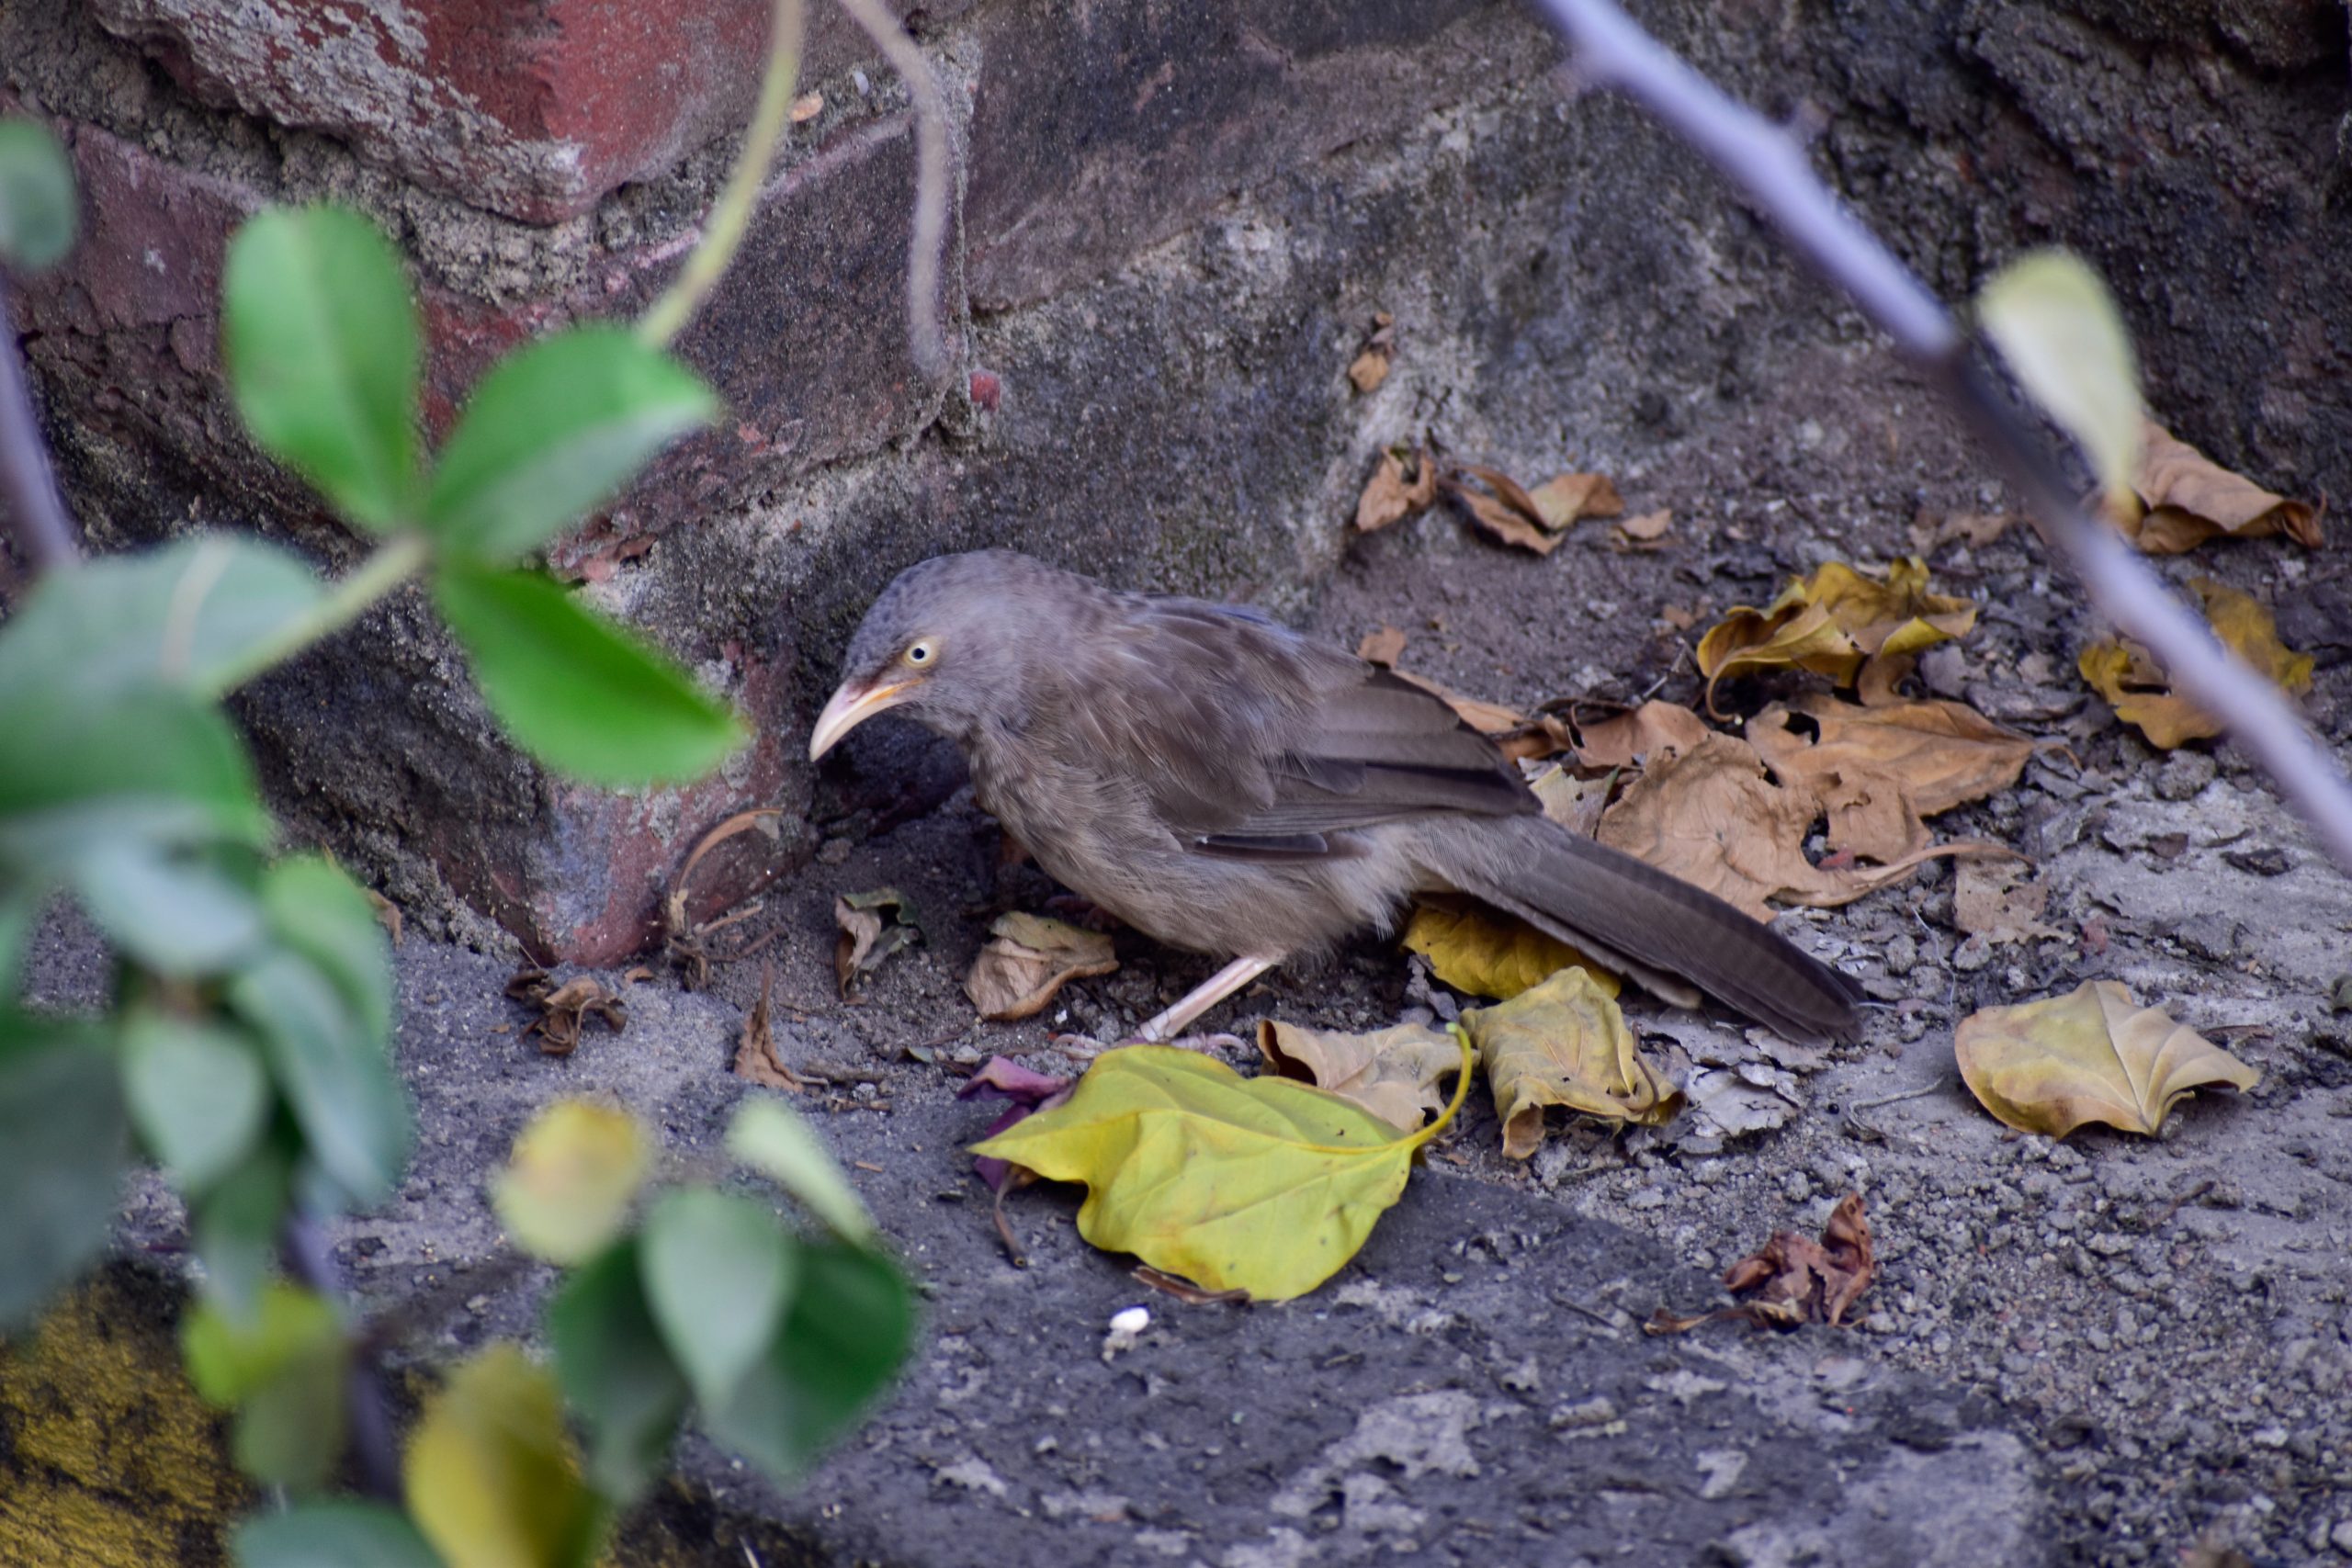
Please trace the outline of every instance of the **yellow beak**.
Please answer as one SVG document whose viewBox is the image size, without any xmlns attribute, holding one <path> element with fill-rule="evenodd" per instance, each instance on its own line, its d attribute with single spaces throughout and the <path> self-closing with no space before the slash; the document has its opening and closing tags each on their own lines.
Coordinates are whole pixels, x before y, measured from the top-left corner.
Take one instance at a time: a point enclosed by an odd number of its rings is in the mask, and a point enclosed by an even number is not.
<svg viewBox="0 0 2352 1568">
<path fill-rule="evenodd" d="M 863 690 L 854 682 L 844 682 L 831 696 L 817 718 L 811 733 L 808 755 L 812 762 L 821 758 L 851 730 L 873 716 L 909 699 L 913 694 L 911 681 L 903 681 Z"/>
</svg>

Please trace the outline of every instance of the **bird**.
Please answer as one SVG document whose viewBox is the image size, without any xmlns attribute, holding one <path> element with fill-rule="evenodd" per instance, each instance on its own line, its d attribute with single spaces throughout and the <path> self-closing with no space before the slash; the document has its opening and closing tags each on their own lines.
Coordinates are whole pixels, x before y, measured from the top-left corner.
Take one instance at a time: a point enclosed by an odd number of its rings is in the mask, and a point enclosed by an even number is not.
<svg viewBox="0 0 2352 1568">
<path fill-rule="evenodd" d="M 1464 894 L 1567 942 L 1678 1005 L 1699 1006 L 1701 991 L 1791 1039 L 1811 1043 L 1854 1034 L 1861 996 L 1850 980 L 1715 896 L 1549 819 L 1511 760 L 1432 693 L 1246 606 L 1117 589 L 1015 551 L 997 549 L 938 556 L 907 568 L 875 599 L 849 643 L 841 681 L 813 723 L 808 752 L 813 764 L 863 722 L 888 711 L 917 721 L 962 750 L 979 803 L 1064 887 L 1160 943 L 1231 961 L 1138 1030 L 1136 1039 L 1163 1043 L 1273 966 L 1319 957 L 1360 931 L 1388 931 L 1416 894 Z"/>
</svg>

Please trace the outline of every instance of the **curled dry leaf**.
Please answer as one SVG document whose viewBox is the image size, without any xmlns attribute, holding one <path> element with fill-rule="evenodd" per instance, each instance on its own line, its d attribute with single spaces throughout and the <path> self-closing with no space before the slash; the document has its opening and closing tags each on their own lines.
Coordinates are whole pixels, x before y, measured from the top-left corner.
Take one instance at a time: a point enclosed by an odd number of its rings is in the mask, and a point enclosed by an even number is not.
<svg viewBox="0 0 2352 1568">
<path fill-rule="evenodd" d="M 1996 944 L 2059 937 L 2062 933 L 2041 922 L 2050 890 L 2047 885 L 2030 878 L 2030 867 L 2015 862 L 1968 861 L 1959 866 L 1954 893 L 1954 919 L 1961 931 Z"/>
<path fill-rule="evenodd" d="M 1818 1242 L 1788 1231 L 1776 1232 L 1758 1251 L 1731 1265 L 1723 1278 L 1726 1289 L 1753 1298 L 1736 1306 L 1691 1314 L 1679 1314 L 1661 1307 L 1644 1326 L 1652 1335 L 1678 1333 L 1711 1321 L 1736 1318 L 1760 1327 L 1791 1328 L 1811 1322 L 1840 1326 L 1858 1298 L 1867 1290 L 1874 1275 L 1873 1242 L 1860 1195 L 1849 1193 L 1832 1210 Z"/>
<path fill-rule="evenodd" d="M 1389 312 L 1382 311 L 1374 315 L 1374 330 L 1355 360 L 1351 365 L 1347 374 L 1358 395 L 1369 395 L 1385 381 L 1392 367 L 1396 340 L 1394 318 Z"/>
<path fill-rule="evenodd" d="M 1984 547 L 1999 539 L 2016 521 L 2014 514 L 1962 513 L 1938 514 L 1922 509 L 1916 513 L 1907 532 L 1916 554 L 1924 558 L 1948 543 L 1958 542 L 1973 549 Z"/>
<path fill-rule="evenodd" d="M 1684 1101 L 1680 1092 L 1644 1060 L 1614 999 L 1614 989 L 1581 967 L 1564 969 L 1502 1005 L 1466 1010 L 1460 1020 L 1484 1066 L 1503 1126 L 1503 1154 L 1525 1160 L 1542 1145 L 1544 1106 L 1555 1105 L 1610 1120 L 1660 1126 L 1673 1119 Z"/>
<path fill-rule="evenodd" d="M 1596 473 L 1564 473 L 1545 481 L 1528 493 L 1538 521 L 1554 533 L 1564 531 L 1584 517 L 1605 519 L 1620 517 L 1625 507 L 1610 477 Z M 1646 530 L 1654 529 L 1651 537 L 1662 535 L 1670 514 L 1660 511 L 1623 525 L 1627 532 L 1638 525 Z"/>
<path fill-rule="evenodd" d="M 1578 719 L 1570 727 L 1577 761 L 1586 768 L 1607 769 L 1652 766 L 1693 750 L 1712 733 L 1697 712 L 1673 704 L 1652 699 L 1631 710 L 1599 720 Z"/>
<path fill-rule="evenodd" d="M 396 948 L 401 944 L 403 934 L 403 917 L 398 906 L 374 889 L 363 889 L 377 921 L 386 932 L 392 946 Z"/>
<path fill-rule="evenodd" d="M 1795 580 L 1767 607 L 1736 606 L 1703 636 L 1695 653 L 1713 712 L 1714 685 L 1727 676 L 1758 669 L 1794 666 L 1829 676 L 1843 686 L 1862 678 L 1865 661 L 1884 661 L 1867 684 L 1887 691 L 1919 651 L 1972 629 L 1977 610 L 1966 600 L 1930 592 L 1928 570 L 1917 557 L 1895 561 L 1883 581 L 1840 562 L 1826 562 L 1809 578 Z"/>
<path fill-rule="evenodd" d="M 1562 536 L 1548 529 L 1534 498 L 1500 470 L 1475 465 L 1459 465 L 1442 478 L 1442 487 L 1466 513 L 1478 527 L 1500 542 L 1546 556 L 1559 544 Z"/>
<path fill-rule="evenodd" d="M 786 1065 L 775 1049 L 771 1015 L 773 964 L 763 964 L 760 997 L 745 1018 L 732 1067 L 736 1075 L 763 1086 L 801 1092 L 808 1085 Z"/>
<path fill-rule="evenodd" d="M 1053 919 L 1019 912 L 1008 912 L 991 925 L 991 936 L 964 981 L 965 991 L 983 1018 L 999 1021 L 1023 1019 L 1042 1010 L 1068 980 L 1111 973 L 1118 967 L 1111 938 Z"/>
<path fill-rule="evenodd" d="M 1410 450 L 1394 447 L 1384 450 L 1359 501 L 1353 524 L 1360 532 L 1373 532 L 1417 514 L 1434 502 L 1438 491 L 1438 463 L 1427 450 Z"/>
<path fill-rule="evenodd" d="M 1611 546 L 1621 550 L 1634 552 L 1652 552 L 1665 548 L 1671 542 L 1668 536 L 1672 518 L 1671 511 L 1663 509 L 1618 522 L 1610 529 Z"/>
<path fill-rule="evenodd" d="M 1368 662 L 1386 668 L 1392 667 L 1402 655 L 1408 640 L 1406 633 L 1394 626 L 1384 625 L 1376 631 L 1367 634 L 1360 642 L 1356 650 L 1357 657 Z"/>
<path fill-rule="evenodd" d="M 834 916 L 839 931 L 835 950 L 835 965 L 838 986 L 844 999 L 852 999 L 864 978 L 892 954 L 911 944 L 920 935 L 911 902 L 893 887 L 836 896 Z"/>
<path fill-rule="evenodd" d="M 1615 996 L 1618 980 L 1583 952 L 1528 925 L 1465 898 L 1431 895 L 1418 902 L 1401 940 L 1406 948 L 1427 956 L 1437 979 L 1457 990 L 1499 999 L 1514 998 L 1566 967 L 1580 966 L 1596 973 L 1608 996 Z"/>
<path fill-rule="evenodd" d="M 2165 750 L 2221 734 L 2224 726 L 2185 697 L 2169 691 L 2168 677 L 2140 645 L 2127 639 L 2092 645 L 2078 657 L 2078 669 L 2086 682 L 2112 705 L 2119 718 L 2138 728 L 2151 744 Z M 2202 600 L 2207 618 L 2222 642 L 2291 695 L 2310 690 L 2314 664 L 2312 655 L 2293 653 L 2279 641 L 2270 611 L 2250 596 L 2207 577 L 2191 581 Z"/>
<path fill-rule="evenodd" d="M 2072 993 L 2033 1003 L 1979 1010 L 1960 1024 L 1954 1052 L 1964 1081 L 1980 1102 L 2001 1122 L 2021 1130 L 2060 1138 L 2086 1122 L 2102 1122 L 2129 1132 L 2154 1134 L 2175 1102 L 2200 1086 L 2219 1083 L 2251 1090 L 2261 1074 L 2173 1020 L 2161 1008 L 2141 1008 L 2120 983 L 2086 982 Z"/>
<path fill-rule="evenodd" d="M 1524 727 L 1529 722 L 1526 716 L 1510 708 L 1456 693 L 1435 682 L 1405 671 L 1391 671 L 1396 678 L 1438 696 L 1448 704 L 1464 722 L 1484 734 L 1495 736 Z"/>
<path fill-rule="evenodd" d="M 1272 1020 L 1260 1021 L 1256 1043 L 1272 1069 L 1285 1077 L 1305 1081 L 1354 1102 L 1402 1133 L 1414 1131 L 1446 1104 L 1440 1082 L 1461 1069 L 1460 1048 L 1446 1031 L 1408 1023 L 1366 1033 L 1325 1032 Z"/>
<path fill-rule="evenodd" d="M 2220 466 L 2152 421 L 2145 422 L 2140 468 L 2132 486 L 2137 504 L 2110 510 L 2110 516 L 2139 549 L 2151 554 L 2181 554 L 2218 536 L 2256 539 L 2282 532 L 2306 548 L 2318 548 L 2323 539 L 2318 513 L 2311 504 L 2272 492 Z"/>
<path fill-rule="evenodd" d="M 543 969 L 524 968 L 510 977 L 504 991 L 509 998 L 538 1009 L 540 1015 L 525 1027 L 525 1034 L 539 1033 L 543 1054 L 568 1056 L 577 1048 L 587 1019 L 599 1018 L 616 1034 L 627 1027 L 626 1005 L 594 976 L 582 976 L 558 985 Z"/>
</svg>

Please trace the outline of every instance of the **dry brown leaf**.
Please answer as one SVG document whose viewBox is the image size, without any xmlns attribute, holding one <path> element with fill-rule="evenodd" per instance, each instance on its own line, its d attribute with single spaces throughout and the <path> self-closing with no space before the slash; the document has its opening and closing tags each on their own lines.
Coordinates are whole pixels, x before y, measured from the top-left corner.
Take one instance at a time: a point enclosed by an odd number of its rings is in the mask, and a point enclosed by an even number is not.
<svg viewBox="0 0 2352 1568">
<path fill-rule="evenodd" d="M 775 1050 L 771 1020 L 772 964 L 763 964 L 761 992 L 757 1000 L 746 1017 L 732 1066 L 735 1074 L 762 1086 L 801 1091 L 807 1088 L 806 1082 L 791 1071 Z"/>
<path fill-rule="evenodd" d="M 1434 502 L 1438 487 L 1438 465 L 1427 452 L 1390 447 L 1383 452 L 1373 475 L 1360 497 L 1354 525 L 1360 532 L 1372 532 L 1419 513 Z"/>
<path fill-rule="evenodd" d="M 1674 704 L 1651 699 L 1634 709 L 1599 720 L 1578 720 L 1574 728 L 1576 758 L 1583 767 L 1600 769 L 1651 766 L 1692 750 L 1712 733 L 1696 712 Z"/>
<path fill-rule="evenodd" d="M 1526 716 L 1510 708 L 1458 694 L 1436 682 L 1406 671 L 1393 670 L 1396 677 L 1442 698 L 1466 723 L 1482 733 L 1492 736 L 1521 728 L 1528 722 Z"/>
<path fill-rule="evenodd" d="M 1459 991 L 1501 999 L 1516 997 L 1567 966 L 1580 966 L 1594 972 L 1610 997 L 1617 994 L 1617 978 L 1583 952 L 1519 920 L 1465 898 L 1431 895 L 1418 901 L 1401 940 L 1406 948 L 1427 956 L 1437 979 Z"/>
<path fill-rule="evenodd" d="M 861 981 L 889 956 L 912 943 L 920 935 L 910 902 L 893 886 L 836 897 L 833 914 L 839 930 L 834 956 L 838 986 L 844 999 L 853 998 Z"/>
<path fill-rule="evenodd" d="M 1408 1023 L 1366 1033 L 1326 1032 L 1272 1020 L 1261 1020 L 1256 1042 L 1272 1070 L 1348 1099 L 1400 1131 L 1415 1131 L 1447 1103 L 1438 1083 L 1461 1069 L 1461 1051 L 1449 1032 Z"/>
<path fill-rule="evenodd" d="M 1671 511 L 1663 509 L 1622 521 L 1612 525 L 1609 534 L 1612 546 L 1625 551 L 1646 552 L 1663 549 L 1671 542 L 1668 536 L 1672 518 Z"/>
<path fill-rule="evenodd" d="M 1962 1022 L 1955 1035 L 1955 1055 L 1970 1092 L 1999 1121 L 2021 1130 L 2059 1138 L 2093 1121 L 2140 1134 L 2154 1134 L 2175 1102 L 2202 1085 L 2227 1084 L 2249 1091 L 2262 1075 L 2171 1019 L 2161 1008 L 2141 1008 L 2120 983 L 2088 981 L 2070 994 L 2029 1004 L 1982 1010 Z"/>
<path fill-rule="evenodd" d="M 1546 556 L 1559 544 L 1562 536 L 1546 531 L 1538 523 L 1496 496 L 1451 482 L 1446 489 L 1482 529 L 1501 542 Z"/>
<path fill-rule="evenodd" d="M 1581 837 L 1593 838 L 1618 776 L 1614 771 L 1597 779 L 1579 779 L 1556 764 L 1542 769 L 1528 784 L 1543 806 L 1544 815 Z"/>
<path fill-rule="evenodd" d="M 1959 865 L 1954 892 L 1954 920 L 1963 932 L 1983 936 L 1987 942 L 1996 944 L 2057 937 L 2062 934 L 2041 921 L 2051 891 L 2045 883 L 2031 879 L 2030 866 L 2012 862 L 1970 861 Z"/>
<path fill-rule="evenodd" d="M 1681 1092 L 1642 1058 L 1614 999 L 1614 988 L 1581 967 L 1565 969 L 1500 1006 L 1464 1010 L 1460 1023 L 1478 1051 L 1503 1126 L 1503 1152 L 1508 1158 L 1528 1159 L 1543 1141 L 1544 1106 L 1557 1105 L 1601 1118 L 1655 1125 L 1669 1122 L 1683 1105 Z"/>
<path fill-rule="evenodd" d="M 1017 911 L 1001 915 L 991 926 L 991 939 L 983 948 L 964 982 L 965 991 L 983 1018 L 1002 1022 L 1029 1017 L 1043 1010 L 1068 980 L 1108 974 L 1118 968 L 1111 938 L 1052 919 Z"/>
<path fill-rule="evenodd" d="M 598 979 L 584 975 L 557 985 L 544 970 L 525 967 L 511 976 L 504 989 L 507 997 L 540 1010 L 540 1015 L 525 1027 L 524 1033 L 539 1033 L 543 1054 L 566 1057 L 577 1048 L 587 1019 L 599 1018 L 616 1034 L 626 1029 L 627 1016 L 625 1004 Z"/>
<path fill-rule="evenodd" d="M 1386 379 L 1392 367 L 1393 351 L 1386 345 L 1375 345 L 1363 350 L 1351 365 L 1348 371 L 1349 379 L 1359 395 L 1367 395 L 1378 389 Z"/>
<path fill-rule="evenodd" d="M 1883 580 L 1869 576 L 1842 562 L 1825 562 L 1810 578 L 1793 580 L 1768 607 L 1736 606 L 1702 636 L 1695 659 L 1706 681 L 1710 712 L 1717 682 L 1746 671 L 1792 665 L 1829 676 L 1841 685 L 1853 683 L 1868 659 L 1890 661 L 1871 681 L 1876 689 L 1888 692 L 1918 652 L 1939 642 L 1962 636 L 1973 626 L 1977 610 L 1968 601 L 1931 592 L 1925 563 L 1915 556 L 1894 562 Z"/>
<path fill-rule="evenodd" d="M 1958 541 L 1972 548 L 1981 548 L 1999 539 L 2016 521 L 2014 514 L 1960 513 L 1939 515 L 1921 509 L 1907 530 L 1917 556 L 1927 557 L 1946 543 Z"/>
<path fill-rule="evenodd" d="M 1857 706 L 1827 694 L 1808 694 L 1788 704 L 1774 705 L 1747 722 L 1744 735 L 1783 781 L 1814 783 L 1833 776 L 1882 775 L 1899 782 L 1920 814 L 1928 817 L 2014 785 L 2033 749 L 2032 739 L 1995 723 L 1962 704 L 1935 700 L 1906 701 L 1876 706 Z"/>
<path fill-rule="evenodd" d="M 1360 659 L 1383 667 L 1392 667 L 1402 654 L 1407 644 L 1407 633 L 1392 626 L 1385 625 L 1376 631 L 1367 634 L 1360 642 L 1355 652 Z"/>
<path fill-rule="evenodd" d="M 1554 533 L 1563 532 L 1585 516 L 1604 519 L 1621 517 L 1624 504 L 1609 476 L 1596 473 L 1564 473 L 1551 479 L 1526 494 L 1528 502 L 1532 506 L 1536 521 Z M 1667 513 L 1650 514 L 1663 520 Z"/>
<path fill-rule="evenodd" d="M 2141 646 L 2127 639 L 2094 644 L 2080 654 L 2077 667 L 2084 679 L 2113 706 L 2119 718 L 2138 727 L 2151 744 L 2168 750 L 2190 740 L 2220 735 L 2225 727 L 2185 697 L 2170 692 L 2167 676 Z M 2312 655 L 2292 653 L 2279 641 L 2270 610 L 2247 595 L 2207 577 L 2191 581 L 2203 601 L 2205 615 L 2221 640 L 2290 695 L 2310 690 L 2314 664 Z"/>
<path fill-rule="evenodd" d="M 2308 503 L 2281 497 L 2220 466 L 2149 419 L 2144 423 L 2141 470 L 2132 483 L 2138 503 L 2109 514 L 2140 550 L 2153 554 L 2181 554 L 2213 537 L 2258 538 L 2282 532 L 2306 548 L 2318 548 L 2323 539 L 2317 511 Z"/>
<path fill-rule="evenodd" d="M 1645 1333 L 1654 1336 L 1679 1333 L 1713 1321 L 1741 1320 L 1758 1327 L 1786 1329 L 1815 1322 L 1838 1326 L 1875 1275 L 1871 1235 L 1860 1194 L 1849 1193 L 1832 1211 L 1818 1242 L 1786 1231 L 1775 1232 L 1762 1249 L 1733 1264 L 1724 1276 L 1724 1286 L 1735 1294 L 1755 1292 L 1755 1299 L 1736 1305 L 1686 1315 L 1660 1306 L 1644 1325 Z"/>
</svg>

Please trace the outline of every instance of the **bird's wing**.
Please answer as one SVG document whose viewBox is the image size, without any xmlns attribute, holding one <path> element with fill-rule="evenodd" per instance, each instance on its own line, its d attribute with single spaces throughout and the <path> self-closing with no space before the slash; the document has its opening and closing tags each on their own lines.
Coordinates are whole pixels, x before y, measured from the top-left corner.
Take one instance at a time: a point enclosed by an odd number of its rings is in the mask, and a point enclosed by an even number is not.
<svg viewBox="0 0 2352 1568">
<path fill-rule="evenodd" d="M 1256 858 L 1295 858 L 1332 852 L 1331 833 L 1437 812 L 1513 816 L 1541 809 L 1506 757 L 1432 694 L 1345 653 L 1317 644 L 1252 613 L 1188 600 L 1151 600 L 1122 621 L 1120 636 L 1090 645 L 1118 667 L 1073 671 L 1081 682 L 1068 712 L 1100 755 L 1146 790 L 1157 817 L 1204 852 Z"/>
</svg>

